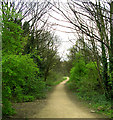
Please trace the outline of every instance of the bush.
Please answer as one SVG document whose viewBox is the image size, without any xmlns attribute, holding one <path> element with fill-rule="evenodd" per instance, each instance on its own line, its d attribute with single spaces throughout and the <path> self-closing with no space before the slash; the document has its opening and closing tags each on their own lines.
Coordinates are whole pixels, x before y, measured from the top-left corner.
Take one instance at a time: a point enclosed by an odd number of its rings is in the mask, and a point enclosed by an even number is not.
<svg viewBox="0 0 113 120">
<path fill-rule="evenodd" d="M 3 56 L 2 64 L 3 68 L 2 72 L 3 72 L 3 106 L 3 114 L 12 114 L 11 103 L 11 101 L 15 101 L 19 102 L 26 101 L 31 101 L 36 98 L 39 98 L 44 96 L 45 84 L 45 83 L 38 78 L 37 75 L 39 73 L 39 69 L 38 69 L 36 64 L 34 63 L 32 58 L 30 58 L 30 55 L 6 55 L 8 56 Z"/>
<path fill-rule="evenodd" d="M 83 59 L 80 59 L 74 63 L 74 67 L 71 69 L 71 71 L 70 71 L 70 81 L 72 82 L 70 83 L 71 87 L 74 87 L 72 88 L 73 89 L 73 88 L 78 88 L 79 86 L 78 84 L 80 83 L 80 81 L 82 81 L 85 74 L 85 63 Z M 71 84 L 71 83 L 73 83 Z M 75 85 L 75 86 L 74 86 Z"/>
<path fill-rule="evenodd" d="M 77 89 L 77 91 L 82 93 L 86 92 L 87 94 L 95 89 L 97 89 L 97 85 L 99 84 L 98 79 L 98 72 L 96 68 L 96 63 L 92 62 L 90 62 L 87 64 L 86 65 L 84 61 L 82 58 L 80 59 L 74 63 L 74 67 L 71 69 L 70 76 L 70 84 L 71 86 L 69 87 L 74 87 L 71 89 L 75 88 L 73 89 Z"/>
<path fill-rule="evenodd" d="M 15 113 L 13 108 L 12 107 L 11 100 L 10 102 L 11 96 L 11 90 L 9 86 L 5 86 L 4 88 L 3 86 L 2 94 L 3 98 L 2 96 L 2 105 L 3 103 L 2 111 L 3 115 L 11 115 Z"/>
<path fill-rule="evenodd" d="M 29 96 L 25 95 L 23 97 L 23 101 L 26 102 L 30 102 L 34 100 L 35 99 L 34 96 L 27 95 Z"/>
<path fill-rule="evenodd" d="M 104 113 L 109 116 L 111 115 L 109 114 L 113 112 L 111 105 L 111 101 L 106 100 L 106 97 L 103 90 L 98 87 L 99 85 L 99 81 L 98 81 L 99 79 L 98 72 L 96 68 L 96 63 L 94 62 L 90 62 L 86 64 L 85 63 L 82 57 L 78 59 L 77 59 L 74 64 L 73 68 L 71 70 L 70 75 L 70 79 L 68 83 L 69 90 L 70 89 L 77 92 L 76 93 L 76 94 L 79 98 L 84 100 L 91 104 L 91 106 L 99 112 Z"/>
<path fill-rule="evenodd" d="M 13 115 L 15 112 L 13 108 L 12 109 L 12 104 L 11 103 L 8 99 L 4 98 L 2 102 L 3 102 L 2 113 L 4 115 Z"/>
<path fill-rule="evenodd" d="M 46 90 L 46 83 L 41 79 L 37 79 L 37 81 L 35 81 L 33 88 L 32 86 L 32 91 L 31 95 L 34 95 L 34 97 L 39 99 L 47 97 L 45 96 Z"/>
</svg>

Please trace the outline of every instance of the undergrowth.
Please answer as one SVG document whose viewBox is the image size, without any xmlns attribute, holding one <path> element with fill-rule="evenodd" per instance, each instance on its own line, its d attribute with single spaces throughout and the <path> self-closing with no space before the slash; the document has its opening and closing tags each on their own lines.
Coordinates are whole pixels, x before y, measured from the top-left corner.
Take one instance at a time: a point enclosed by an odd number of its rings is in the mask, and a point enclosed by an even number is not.
<svg viewBox="0 0 113 120">
<path fill-rule="evenodd" d="M 70 78 L 68 82 L 67 83 L 70 90 L 75 92 L 76 95 L 81 99 L 87 102 L 89 105 L 90 106 L 94 108 L 96 112 L 105 114 L 111 118 L 113 118 L 113 106 L 110 104 L 113 102 L 109 96 L 109 99 L 106 95 L 106 92 L 104 88 L 103 90 L 99 80 L 98 70 L 97 69 L 96 62 L 91 62 L 85 63 L 85 61 L 83 57 L 79 54 L 78 55 L 76 58 L 77 59 L 74 63 L 72 68 L 70 72 Z M 104 87 L 104 83 L 102 83 L 103 85 Z M 77 58 L 78 56 L 78 60 Z"/>
<path fill-rule="evenodd" d="M 51 71 L 49 74 L 46 82 L 47 86 L 54 86 L 67 79 L 67 77 L 63 77 L 65 76 L 61 73 L 55 72 L 56 71 Z"/>
</svg>

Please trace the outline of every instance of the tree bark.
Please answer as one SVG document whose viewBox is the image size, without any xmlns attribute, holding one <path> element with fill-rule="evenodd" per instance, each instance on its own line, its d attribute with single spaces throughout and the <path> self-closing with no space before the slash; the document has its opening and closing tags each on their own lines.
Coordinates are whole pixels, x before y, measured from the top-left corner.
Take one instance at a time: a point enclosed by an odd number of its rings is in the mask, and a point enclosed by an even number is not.
<svg viewBox="0 0 113 120">
<path fill-rule="evenodd" d="M 112 88 L 110 89 L 112 89 L 111 92 L 111 97 L 113 100 L 113 2 L 111 2 L 110 7 L 110 49 L 111 47 L 109 58 L 109 67 L 110 71 L 109 69 L 110 73 L 110 80 Z"/>
</svg>

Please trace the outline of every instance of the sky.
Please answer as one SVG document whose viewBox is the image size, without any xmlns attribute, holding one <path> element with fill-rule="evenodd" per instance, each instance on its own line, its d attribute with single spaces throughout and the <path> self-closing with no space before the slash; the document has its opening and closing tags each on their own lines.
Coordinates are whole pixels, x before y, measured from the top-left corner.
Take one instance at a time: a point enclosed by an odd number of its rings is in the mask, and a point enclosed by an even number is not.
<svg viewBox="0 0 113 120">
<path fill-rule="evenodd" d="M 48 25 L 51 29 L 60 39 L 59 42 L 60 40 L 60 45 L 58 51 L 60 56 L 64 58 L 61 59 L 64 60 L 62 59 L 67 60 L 67 58 L 66 54 L 69 54 L 69 48 L 73 47 L 71 46 L 74 45 L 77 39 L 77 34 L 72 32 L 76 32 L 75 31 L 69 28 L 66 28 L 68 27 L 72 27 L 73 28 L 72 24 L 71 24 L 68 22 L 67 22 L 66 18 L 65 18 L 57 12 L 60 12 L 54 8 L 55 11 L 51 10 L 48 14 L 49 18 L 47 24 L 48 22 Z M 47 1 L 52 1 L 50 2 L 55 1 L 53 2 L 58 3 L 57 1 L 61 2 L 60 3 L 62 2 L 64 6 L 64 9 L 67 10 L 68 10 L 67 6 L 66 8 L 65 5 L 67 1 L 67 0 L 49 0 Z M 25 2 L 36 2 L 37 0 L 22 0 Z M 81 0 L 74 0 L 77 1 L 83 1 Z M 41 2 L 44 0 L 39 0 L 37 1 L 41 1 Z M 86 1 L 90 1 L 88 0 L 83 0 Z M 62 7 L 61 4 L 60 7 Z M 72 42 L 69 41 L 71 40 Z M 64 26 L 68 26 L 66 27 Z M 68 0 L 69 1 L 71 0 Z"/>
<path fill-rule="evenodd" d="M 69 48 L 71 48 L 75 43 L 78 37 L 76 33 L 72 33 L 75 32 L 74 30 L 67 28 L 68 27 L 70 27 L 75 28 L 72 26 L 73 25 L 68 22 L 67 21 L 63 16 L 58 13 L 58 12 L 59 11 L 54 8 L 55 11 L 51 10 L 48 14 L 49 18 L 47 23 L 48 25 L 51 29 L 60 39 L 59 42 L 60 40 L 60 45 L 58 51 L 60 56 L 63 57 L 62 60 L 67 60 L 67 55 L 65 54 L 69 54 Z M 57 1 L 62 2 L 64 5 L 65 6 L 65 5 L 67 1 L 67 0 L 48 0 L 49 2 L 52 1 L 50 2 L 55 1 L 53 2 L 57 3 Z M 87 2 L 91 1 L 93 2 L 96 0 L 74 0 L 77 2 Z M 29 0 L 30 1 L 28 2 L 33 2 L 37 1 L 37 0 Z M 69 9 L 68 8 L 64 7 L 67 12 L 71 12 L 67 10 Z M 73 16 L 70 13 L 72 19 Z M 38 0 L 38 1 L 42 1 L 41 2 L 44 0 Z M 28 1 L 28 0 L 24 0 L 24 1 Z M 72 42 L 69 41 L 71 40 Z M 76 9 L 78 9 L 77 7 Z M 69 1 L 71 0 L 68 0 Z M 60 6 L 61 8 L 61 5 Z M 65 26 L 66 26 L 68 26 L 66 27 Z"/>
<path fill-rule="evenodd" d="M 75 38 L 76 39 L 74 35 L 72 34 L 74 33 L 68 33 L 66 32 L 71 32 L 71 30 L 66 28 L 67 27 L 62 27 L 58 25 L 52 26 L 53 28 L 53 30 L 57 36 L 58 36 L 60 40 L 58 41 L 60 41 L 60 45 L 58 50 L 60 57 L 61 55 L 64 59 L 68 58 L 66 56 L 66 54 L 70 54 L 69 53 L 68 49 L 71 47 L 72 47 L 73 43 L 68 40 L 70 40 Z M 64 22 L 56 21 L 51 18 L 50 21 L 54 23 L 56 22 L 56 24 L 60 24 L 64 26 L 66 26 L 66 23 Z M 58 19 L 58 15 L 57 14 L 53 14 L 57 17 Z"/>
<path fill-rule="evenodd" d="M 63 16 L 54 11 L 52 11 L 49 13 L 50 17 L 49 15 L 48 25 L 49 25 L 51 26 L 52 24 L 52 30 L 54 31 L 57 36 L 59 36 L 60 40 L 60 44 L 61 43 L 58 50 L 59 54 L 62 58 L 62 60 L 67 60 L 67 55 L 65 54 L 69 54 L 69 48 L 72 47 L 72 44 L 73 46 L 76 40 L 76 36 L 74 35 L 72 30 L 64 26 L 73 27 Z M 68 0 L 64 0 L 63 2 L 65 5 L 65 1 L 66 1 Z M 69 41 L 72 40 L 73 42 L 73 43 Z"/>
<path fill-rule="evenodd" d="M 73 35 L 72 30 L 68 29 L 70 28 L 62 27 L 63 26 L 68 26 L 68 27 L 72 26 L 68 21 L 67 23 L 66 19 L 64 19 L 64 17 L 58 13 L 56 13 L 59 12 L 59 11 L 54 8 L 54 10 L 56 10 L 58 12 L 55 12 L 56 11 L 50 10 L 50 11 L 46 17 L 50 16 L 49 17 L 47 24 L 49 25 L 47 25 L 49 29 L 50 28 L 55 34 L 56 35 L 60 38 L 59 42 L 60 40 L 60 45 L 58 49 L 58 52 L 59 54 L 62 58 L 62 60 L 67 60 L 67 55 L 65 54 L 69 54 L 69 50 L 68 49 L 74 45 L 73 43 L 69 41 L 69 39 L 72 40 L 72 39 L 76 39 L 77 38 Z M 48 0 L 49 2 L 52 1 L 51 2 L 53 1 L 57 3 L 59 2 L 56 2 L 61 0 Z M 64 4 L 66 4 L 67 0 L 62 0 L 60 1 Z M 38 1 L 36 0 L 29 0 L 30 1 L 28 2 L 33 2 Z M 43 0 L 37 0 L 40 1 L 42 2 Z M 24 0 L 24 1 L 28 1 L 28 0 Z"/>
<path fill-rule="evenodd" d="M 77 34 L 75 34 L 77 33 L 73 34 L 74 31 L 71 31 L 73 30 L 66 27 L 61 27 L 64 26 L 73 27 L 72 24 L 71 24 L 65 20 L 63 16 L 57 13 L 58 11 L 57 12 L 53 11 L 51 11 L 47 14 L 49 14 L 48 26 L 51 26 L 53 31 L 54 31 L 56 35 L 60 38 L 60 43 L 61 43 L 58 50 L 60 56 L 62 56 L 65 61 L 67 59 L 66 54 L 69 54 L 69 50 L 68 49 L 74 45 L 77 39 Z M 67 1 L 68 0 L 61 0 L 62 3 L 65 4 Z M 35 0 L 29 0 L 30 1 L 28 2 L 35 2 Z M 60 0 L 54 0 L 57 4 L 57 1 L 61 1 Z M 84 1 L 82 0 L 74 0 L 77 1 Z M 90 0 L 83 0 L 86 1 L 90 1 Z M 96 0 L 92 0 L 91 1 L 95 1 Z M 64 9 L 68 10 L 67 8 Z M 68 41 L 70 40 L 73 42 Z M 28 1 L 26 0 L 23 1 Z M 51 1 L 53 0 L 48 0 Z M 54 10 L 56 10 L 55 8 Z"/>
<path fill-rule="evenodd" d="M 68 21 L 67 23 L 65 18 L 64 20 L 64 17 L 61 15 L 57 13 L 58 11 L 57 12 L 53 11 L 51 10 L 48 14 L 47 16 L 49 16 L 48 25 L 55 34 L 56 35 L 60 38 L 60 45 L 58 51 L 59 55 L 64 58 L 61 59 L 64 60 L 62 59 L 66 60 L 67 58 L 66 54 L 70 54 L 69 53 L 68 49 L 74 45 L 73 43 L 69 41 L 69 39 L 72 40 L 72 39 L 76 39 L 72 32 L 73 31 L 68 28 L 64 27 L 61 26 L 68 26 L 68 27 L 72 26 Z M 41 1 L 41 2 L 44 0 L 22 0 L 22 1 L 26 2 L 30 1 L 28 2 L 34 2 Z M 50 2 L 55 1 L 57 4 L 57 1 L 61 1 L 60 0 L 48 0 L 49 2 L 52 1 Z M 68 0 L 61 0 L 62 3 L 65 4 L 67 1 Z M 30 16 L 26 17 L 26 20 L 30 18 L 28 17 Z M 8 0 L 11 1 L 17 1 L 15 0 Z M 55 7 L 54 9 L 56 10 Z M 16 0 L 18 1 L 20 0 Z M 69 32 L 71 33 L 68 33 Z"/>
<path fill-rule="evenodd" d="M 50 13 L 49 21 L 48 21 L 51 26 L 52 24 L 53 31 L 55 31 L 55 34 L 59 36 L 61 40 L 61 44 L 58 51 L 60 56 L 63 57 L 64 60 L 67 60 L 67 55 L 65 54 L 69 54 L 69 48 L 71 48 L 75 43 L 78 37 L 76 33 L 77 32 L 73 30 L 68 28 L 67 27 L 70 27 L 74 28 L 74 26 L 68 22 L 67 22 L 66 18 L 65 18 L 61 15 L 57 13 L 59 11 L 57 11 L 54 7 L 54 11 L 55 9 L 57 12 L 53 11 L 50 11 L 49 15 Z M 67 12 L 71 13 L 70 12 L 69 10 L 68 7 L 66 9 L 65 5 L 67 1 L 67 0 L 52 0 L 55 1 L 57 4 L 57 1 L 61 1 L 64 5 L 64 9 L 68 11 Z M 95 0 L 74 0 L 77 2 L 87 2 L 92 1 L 90 2 L 95 2 Z M 71 16 L 72 19 L 73 14 L 70 14 Z M 62 27 L 63 26 L 68 26 L 66 27 Z M 75 9 L 79 9 L 79 10 L 81 9 L 77 8 Z M 69 41 L 71 40 L 72 42 Z M 71 0 L 68 0 L 69 1 Z"/>
</svg>

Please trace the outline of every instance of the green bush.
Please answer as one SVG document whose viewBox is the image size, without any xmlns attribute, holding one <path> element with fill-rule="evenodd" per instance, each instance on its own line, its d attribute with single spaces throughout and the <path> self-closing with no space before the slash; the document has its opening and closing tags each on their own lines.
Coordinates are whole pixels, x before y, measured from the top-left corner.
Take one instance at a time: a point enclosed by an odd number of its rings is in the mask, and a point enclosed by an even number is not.
<svg viewBox="0 0 113 120">
<path fill-rule="evenodd" d="M 2 106 L 3 104 L 2 111 L 3 115 L 10 115 L 14 114 L 14 109 L 12 107 L 11 100 L 10 102 L 11 96 L 11 90 L 9 86 L 4 86 L 2 92 Z"/>
<path fill-rule="evenodd" d="M 35 99 L 34 96 L 27 95 L 29 96 L 25 95 L 24 94 L 23 99 L 22 101 L 26 102 L 30 102 L 34 100 Z"/>
<path fill-rule="evenodd" d="M 96 68 L 96 63 L 94 62 L 90 62 L 86 64 L 83 58 L 79 56 L 81 55 L 79 54 L 78 53 L 75 63 L 74 61 L 74 65 L 70 72 L 70 79 L 68 83 L 69 88 L 72 90 L 76 91 L 79 96 L 81 97 L 79 98 L 84 98 L 84 100 L 86 100 L 90 101 L 93 97 L 94 95 L 95 97 L 99 88 L 98 87 L 99 83 L 98 78 L 98 72 Z M 78 60 L 77 58 L 79 58 Z"/>
<path fill-rule="evenodd" d="M 38 78 L 37 76 L 39 72 L 39 69 L 38 69 L 36 64 L 34 63 L 32 58 L 30 58 L 30 55 L 6 55 L 8 56 L 3 56 L 2 63 L 3 71 L 2 69 L 3 75 L 3 80 L 2 78 L 3 88 L 3 107 L 3 114 L 11 114 L 13 110 L 11 108 L 11 101 L 21 102 L 24 101 L 31 101 L 36 98 L 40 98 L 44 96 L 45 87 L 45 83 Z"/>
<path fill-rule="evenodd" d="M 33 88 L 32 86 L 32 91 L 31 95 L 34 95 L 34 97 L 39 99 L 47 97 L 45 96 L 46 90 L 46 83 L 41 79 L 37 79 L 37 81 L 35 81 Z"/>
<path fill-rule="evenodd" d="M 79 86 L 80 81 L 82 81 L 85 74 L 85 63 L 83 59 L 82 58 L 78 60 L 74 63 L 74 67 L 71 69 L 70 74 L 70 84 L 72 88 L 73 86 L 72 90 L 74 88 L 78 88 Z M 71 83 L 72 83 L 72 84 L 71 85 Z"/>
<path fill-rule="evenodd" d="M 8 99 L 4 98 L 2 102 L 3 105 L 2 110 L 2 114 L 5 115 L 13 115 L 15 112 L 13 108 L 12 109 L 12 104 L 11 103 Z"/>
<path fill-rule="evenodd" d="M 77 60 L 76 62 L 75 60 L 74 67 L 71 69 L 70 74 L 70 82 L 69 82 L 71 89 L 76 89 L 76 91 L 83 93 L 81 94 L 87 93 L 88 95 L 88 92 L 94 91 L 95 88 L 96 90 L 98 83 L 99 85 L 98 78 L 98 72 L 96 68 L 96 63 L 92 62 L 90 62 L 86 64 L 85 63 L 84 59 L 81 57 L 81 59 Z"/>
<path fill-rule="evenodd" d="M 23 31 L 21 27 L 21 26 L 14 22 L 15 17 L 17 19 L 21 19 L 21 14 L 15 12 L 17 11 L 13 8 L 11 9 L 8 5 L 4 4 L 4 0 L 3 3 L 2 8 L 4 12 L 3 11 L 2 18 L 2 24 L 3 22 L 2 26 L 3 24 L 2 31 L 2 53 L 3 55 L 10 54 L 17 54 L 21 52 L 22 52 L 23 44 L 24 41 L 25 43 L 25 39 L 22 36 Z"/>
<path fill-rule="evenodd" d="M 93 89 L 97 88 L 96 87 L 99 83 L 98 78 L 99 80 L 98 72 L 96 67 L 96 63 L 95 62 L 91 62 L 87 64 L 86 67 L 86 75 L 84 77 L 86 78 L 85 83 L 86 81 L 88 85 Z"/>
<path fill-rule="evenodd" d="M 74 65 L 70 72 L 70 80 L 68 81 L 68 85 L 69 89 L 70 89 L 76 92 L 76 95 L 81 99 L 86 101 L 91 104 L 92 107 L 97 111 L 101 113 L 105 113 L 106 115 L 110 116 L 110 113 L 113 113 L 113 111 L 111 107 L 111 101 L 106 100 L 106 97 L 103 90 L 98 87 L 99 85 L 99 79 L 98 72 L 96 67 L 97 67 L 95 62 L 90 62 L 86 64 L 85 65 L 84 59 L 79 57 L 79 59 L 75 58 L 77 59 L 74 63 Z"/>
</svg>

